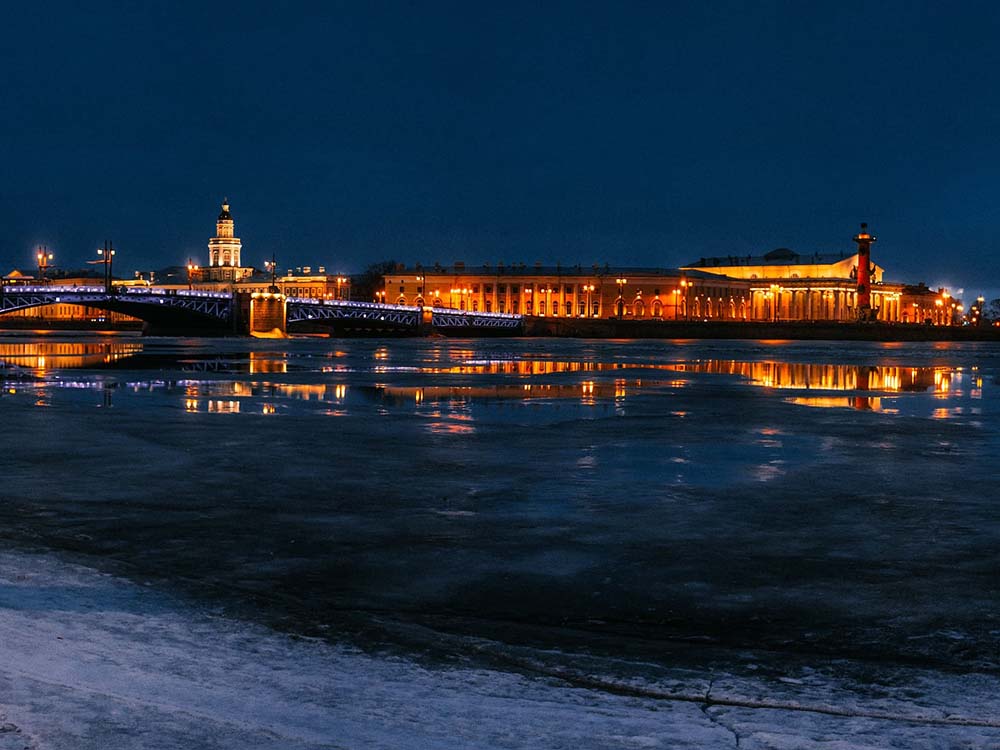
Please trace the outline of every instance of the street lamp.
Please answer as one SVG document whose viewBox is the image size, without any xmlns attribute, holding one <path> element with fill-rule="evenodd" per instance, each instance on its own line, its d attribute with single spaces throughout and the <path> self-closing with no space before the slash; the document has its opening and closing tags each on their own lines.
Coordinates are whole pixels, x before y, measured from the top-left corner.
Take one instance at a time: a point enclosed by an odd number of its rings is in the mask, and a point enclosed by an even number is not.
<svg viewBox="0 0 1000 750">
<path fill-rule="evenodd" d="M 772 298 L 772 322 L 777 321 L 777 310 L 780 298 L 781 287 L 775 283 L 770 286 Z"/>
<path fill-rule="evenodd" d="M 116 253 L 111 242 L 105 241 L 104 248 L 97 248 L 97 253 L 101 258 L 100 262 L 104 264 L 105 287 L 106 293 L 110 295 L 112 292 L 112 282 L 113 258 Z"/>
<path fill-rule="evenodd" d="M 616 282 L 618 286 L 618 291 L 617 310 L 619 319 L 623 318 L 624 309 L 623 288 L 627 283 L 627 278 L 616 278 Z"/>
<path fill-rule="evenodd" d="M 591 295 L 595 290 L 595 286 L 592 284 L 584 284 L 583 289 L 586 293 L 586 306 L 585 313 L 584 317 L 592 317 L 591 300 Z"/>
<path fill-rule="evenodd" d="M 541 313 L 543 316 L 547 314 L 550 306 L 551 298 L 551 294 L 554 290 L 550 287 L 546 287 L 538 290 L 540 294 L 545 294 L 545 301 L 540 304 L 544 305 L 541 310 Z"/>
<path fill-rule="evenodd" d="M 384 303 L 386 292 L 385 290 L 380 290 L 375 292 L 375 301 L 378 303 Z"/>
<path fill-rule="evenodd" d="M 342 286 L 348 282 L 350 278 L 343 276 L 336 277 L 337 289 L 337 299 L 343 299 Z M 350 294 L 350 287 L 348 287 L 348 298 Z"/>
<path fill-rule="evenodd" d="M 40 246 L 38 250 L 37 257 L 39 272 L 39 280 L 44 284 L 46 280 L 45 277 L 45 270 L 51 266 L 51 262 L 54 257 L 52 253 L 48 251 L 46 247 Z"/>
<path fill-rule="evenodd" d="M 193 263 L 189 257 L 187 266 L 189 290 L 192 289 L 192 280 L 193 272 L 200 269 L 199 265 Z"/>
</svg>

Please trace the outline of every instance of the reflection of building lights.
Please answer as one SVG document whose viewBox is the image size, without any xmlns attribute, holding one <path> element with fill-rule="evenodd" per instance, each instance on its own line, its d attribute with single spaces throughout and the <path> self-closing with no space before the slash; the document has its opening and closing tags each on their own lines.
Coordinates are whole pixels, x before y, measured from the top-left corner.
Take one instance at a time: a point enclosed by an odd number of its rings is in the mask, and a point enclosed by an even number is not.
<svg viewBox="0 0 1000 750">
<path fill-rule="evenodd" d="M 208 411 L 211 413 L 240 413 L 240 402 L 236 400 L 208 400 Z"/>
<path fill-rule="evenodd" d="M 266 415 L 272 415 L 276 413 L 276 408 L 274 404 L 266 403 L 262 405 L 262 413 Z"/>
</svg>

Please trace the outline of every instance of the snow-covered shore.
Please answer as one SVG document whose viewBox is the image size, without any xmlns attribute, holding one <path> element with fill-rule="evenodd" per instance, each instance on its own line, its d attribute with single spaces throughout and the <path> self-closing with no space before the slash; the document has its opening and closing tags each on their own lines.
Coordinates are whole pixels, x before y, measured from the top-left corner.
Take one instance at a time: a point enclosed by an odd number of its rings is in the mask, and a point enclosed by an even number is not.
<svg viewBox="0 0 1000 750">
<path fill-rule="evenodd" d="M 464 665 L 435 667 L 396 656 L 368 654 L 346 647 L 295 638 L 192 609 L 158 592 L 51 556 L 0 552 L 0 749 L 63 750 L 171 748 L 702 748 L 1000 748 L 1000 678 L 984 675 L 949 675 L 917 670 L 893 671 L 894 687 L 835 675 L 835 670 L 798 668 L 780 679 L 594 661 L 551 653 L 508 652 L 520 672 L 484 668 L 471 658 Z"/>
</svg>

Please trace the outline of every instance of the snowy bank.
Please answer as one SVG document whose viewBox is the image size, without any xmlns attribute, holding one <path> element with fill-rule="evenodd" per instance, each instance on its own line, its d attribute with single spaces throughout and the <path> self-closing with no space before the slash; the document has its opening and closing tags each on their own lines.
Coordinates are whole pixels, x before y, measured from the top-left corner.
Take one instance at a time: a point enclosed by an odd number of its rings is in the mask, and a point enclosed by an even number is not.
<svg viewBox="0 0 1000 750">
<path fill-rule="evenodd" d="M 707 673 L 515 649 L 479 642 L 465 666 L 434 668 L 405 658 L 367 654 L 347 647 L 289 637 L 255 625 L 218 618 L 183 605 L 155 591 L 51 556 L 0 553 L 0 749 L 60 750 L 209 748 L 616 748 L 919 748 L 1000 746 L 1000 678 L 983 675 L 949 675 L 917 670 L 891 670 L 897 688 L 867 684 L 850 668 L 802 669 L 779 679 L 755 679 L 744 674 Z M 477 667 L 475 655 L 502 649 L 513 671 Z"/>
</svg>

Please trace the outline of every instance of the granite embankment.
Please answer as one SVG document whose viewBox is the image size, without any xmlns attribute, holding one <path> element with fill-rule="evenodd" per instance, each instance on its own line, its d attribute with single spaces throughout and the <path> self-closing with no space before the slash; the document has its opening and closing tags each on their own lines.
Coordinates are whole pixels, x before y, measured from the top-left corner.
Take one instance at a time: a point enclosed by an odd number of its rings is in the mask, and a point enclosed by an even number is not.
<svg viewBox="0 0 1000 750">
<path fill-rule="evenodd" d="M 843 340 L 872 341 L 1000 341 L 1000 327 L 940 326 L 929 326 L 906 324 L 868 323 L 808 322 L 678 321 L 592 319 L 526 318 L 524 329 L 526 335 L 537 336 L 600 338 L 732 339 Z"/>
</svg>

